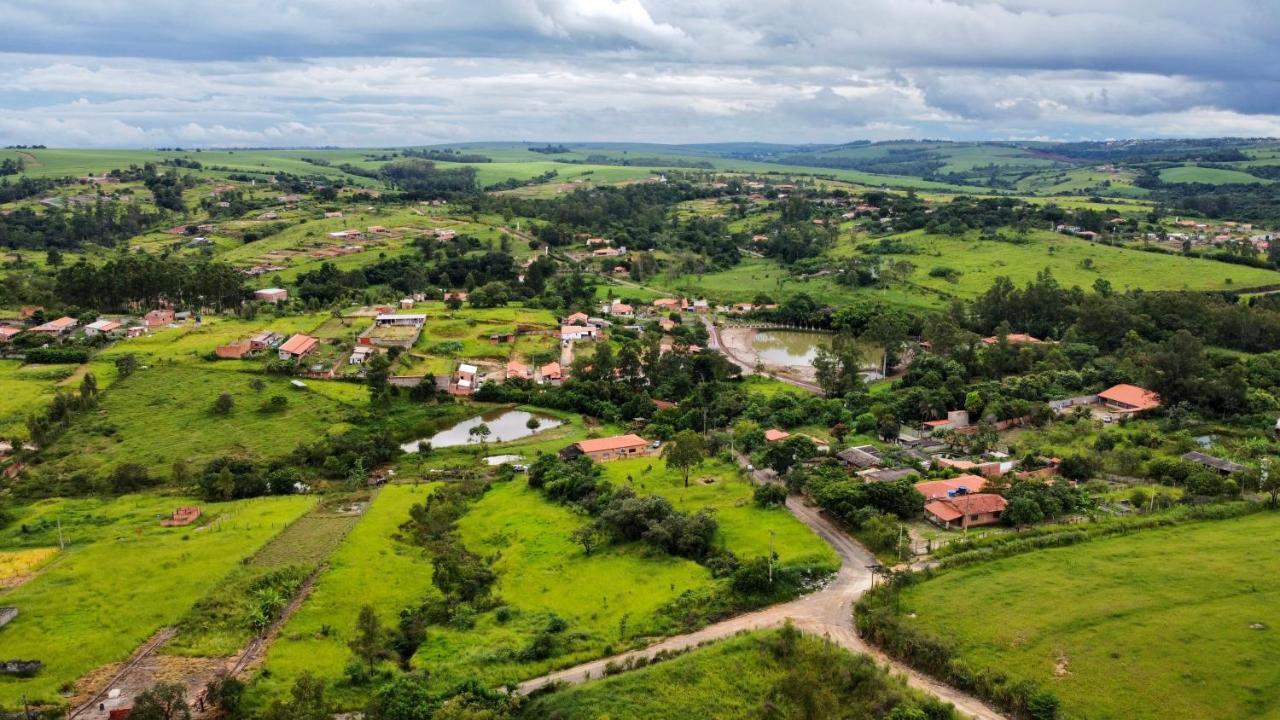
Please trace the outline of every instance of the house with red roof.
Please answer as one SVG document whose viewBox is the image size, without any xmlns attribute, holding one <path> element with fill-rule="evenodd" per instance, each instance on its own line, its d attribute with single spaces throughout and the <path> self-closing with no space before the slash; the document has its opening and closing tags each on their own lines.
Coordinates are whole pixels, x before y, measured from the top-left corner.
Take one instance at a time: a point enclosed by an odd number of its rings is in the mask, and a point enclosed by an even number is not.
<svg viewBox="0 0 1280 720">
<path fill-rule="evenodd" d="M 966 529 L 970 527 L 998 524 L 1007 505 L 1005 498 L 996 494 L 977 493 L 951 496 L 927 502 L 924 509 L 926 518 L 937 525 L 946 529 Z"/>
<path fill-rule="evenodd" d="M 1005 336 L 1006 341 L 1010 344 L 1042 344 L 1044 341 L 1028 334 L 1022 333 L 1010 333 Z M 981 339 L 983 343 L 989 346 L 995 346 L 999 341 L 999 336 L 992 336 Z"/>
<path fill-rule="evenodd" d="M 776 428 L 766 429 L 764 435 L 766 442 L 777 442 L 785 440 L 792 436 L 791 434 L 783 430 Z"/>
<path fill-rule="evenodd" d="M 563 449 L 560 454 L 563 459 L 571 459 L 585 454 L 594 461 L 600 462 L 642 456 L 647 454 L 649 445 L 647 441 L 633 433 L 605 438 L 588 439 L 580 441 Z"/>
<path fill-rule="evenodd" d="M 62 336 L 74 329 L 77 323 L 76 319 L 66 316 L 42 324 L 30 329 L 30 332 L 46 334 L 52 336 Z"/>
<path fill-rule="evenodd" d="M 304 334 L 295 334 L 279 347 L 279 358 L 282 360 L 300 360 L 308 354 L 312 352 L 317 348 L 319 343 L 318 339 Z"/>
<path fill-rule="evenodd" d="M 1157 408 L 1161 405 L 1159 396 L 1155 393 L 1135 385 L 1125 384 L 1119 384 L 1098 393 L 1098 397 L 1110 411 L 1124 413 L 1136 413 Z"/>
<path fill-rule="evenodd" d="M 914 484 L 915 488 L 924 496 L 927 501 L 963 494 L 979 493 L 986 487 L 986 479 L 980 476 L 971 474 L 964 474 L 947 479 L 923 481 Z"/>
</svg>

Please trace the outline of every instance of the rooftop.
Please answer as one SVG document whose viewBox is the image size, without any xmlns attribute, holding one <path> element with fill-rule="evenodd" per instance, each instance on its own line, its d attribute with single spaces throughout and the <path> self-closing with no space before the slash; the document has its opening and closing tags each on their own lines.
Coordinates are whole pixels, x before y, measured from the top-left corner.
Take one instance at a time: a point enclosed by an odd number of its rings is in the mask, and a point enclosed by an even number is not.
<svg viewBox="0 0 1280 720">
<path fill-rule="evenodd" d="M 577 443 L 577 447 L 585 453 L 614 450 L 633 447 L 647 445 L 647 441 L 634 434 L 627 434 L 613 437 L 583 440 Z"/>
</svg>

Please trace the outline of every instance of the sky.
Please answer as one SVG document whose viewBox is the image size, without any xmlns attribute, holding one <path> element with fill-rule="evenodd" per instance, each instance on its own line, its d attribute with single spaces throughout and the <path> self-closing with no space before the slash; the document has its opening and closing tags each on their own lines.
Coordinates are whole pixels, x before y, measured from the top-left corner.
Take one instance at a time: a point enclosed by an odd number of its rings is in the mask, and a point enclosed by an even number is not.
<svg viewBox="0 0 1280 720">
<path fill-rule="evenodd" d="M 906 138 L 1088 140 L 1143 137 L 1280 136 L 1280 0 L 276 0 L 0 0 L 0 144 L 40 144 L 63 147 L 203 147 L 392 146 L 482 141 L 841 142 Z"/>
</svg>

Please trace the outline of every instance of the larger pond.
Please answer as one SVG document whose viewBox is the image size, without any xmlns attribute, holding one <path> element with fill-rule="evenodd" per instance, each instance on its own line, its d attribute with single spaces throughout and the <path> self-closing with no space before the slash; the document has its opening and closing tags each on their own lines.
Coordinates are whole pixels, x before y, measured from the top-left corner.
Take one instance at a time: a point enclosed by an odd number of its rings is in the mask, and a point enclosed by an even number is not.
<svg viewBox="0 0 1280 720">
<path fill-rule="evenodd" d="M 532 413 L 521 410 L 500 410 L 464 420 L 428 438 L 423 438 L 402 444 L 401 448 L 406 452 L 418 452 L 421 445 L 425 443 L 436 449 L 479 443 L 481 439 L 470 431 L 483 423 L 489 428 L 490 433 L 484 440 L 492 443 L 514 441 L 562 425 L 563 421 L 550 416 Z M 529 421 L 536 418 L 539 422 L 535 428 L 529 428 Z"/>
<path fill-rule="evenodd" d="M 790 330 L 763 330 L 756 333 L 752 341 L 752 348 L 763 364 L 778 366 L 791 366 L 812 365 L 819 348 L 824 347 L 830 349 L 832 345 L 832 335 L 827 333 Z"/>
</svg>

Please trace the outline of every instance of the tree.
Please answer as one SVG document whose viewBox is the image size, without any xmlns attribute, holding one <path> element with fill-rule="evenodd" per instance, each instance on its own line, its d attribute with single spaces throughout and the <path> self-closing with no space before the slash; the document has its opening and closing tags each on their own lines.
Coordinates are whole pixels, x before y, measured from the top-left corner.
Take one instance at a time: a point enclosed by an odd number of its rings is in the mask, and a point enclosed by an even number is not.
<svg viewBox="0 0 1280 720">
<path fill-rule="evenodd" d="M 468 430 L 468 435 L 472 438 L 477 440 L 483 445 L 491 435 L 492 431 L 487 424 L 482 422 L 473 427 Z"/>
<path fill-rule="evenodd" d="M 361 607 L 357 620 L 354 638 L 349 642 L 348 646 L 357 660 L 365 665 L 370 676 L 374 673 L 378 663 L 390 655 L 387 645 L 387 636 L 373 607 L 367 604 Z"/>
<path fill-rule="evenodd" d="M 777 507 L 785 504 L 788 493 L 786 486 L 774 483 L 766 483 L 757 486 L 754 491 L 753 498 L 756 505 L 763 507 Z"/>
<path fill-rule="evenodd" d="M 192 716 L 186 701 L 186 687 L 180 683 L 158 683 L 136 697 L 129 717 L 139 720 L 189 720 Z"/>
<path fill-rule="evenodd" d="M 325 682 L 308 671 L 304 671 L 296 680 L 290 692 L 291 700 L 287 704 L 278 699 L 272 702 L 263 715 L 264 720 L 331 720 L 332 709 L 328 700 L 325 696 Z"/>
<path fill-rule="evenodd" d="M 1002 515 L 1002 519 L 1006 524 L 1018 527 L 1024 527 L 1041 521 L 1044 517 L 1044 512 L 1038 503 L 1030 497 L 1015 497 L 1007 506 Z"/>
<path fill-rule="evenodd" d="M 705 444 L 701 435 L 691 430 L 682 430 L 669 441 L 663 450 L 663 455 L 668 465 L 683 471 L 684 487 L 688 488 L 690 471 L 703 462 L 705 451 Z"/>
<path fill-rule="evenodd" d="M 385 407 L 391 402 L 391 387 L 389 383 L 391 360 L 384 354 L 378 353 L 366 364 L 366 380 L 370 393 L 371 403 L 376 406 Z"/>
<path fill-rule="evenodd" d="M 1276 473 L 1266 472 L 1263 478 L 1260 482 L 1259 489 L 1264 492 L 1268 493 L 1270 498 L 1270 505 L 1273 509 L 1277 507 L 1277 503 L 1280 498 L 1280 473 Z"/>
<path fill-rule="evenodd" d="M 98 397 L 99 390 L 95 375 L 90 372 L 84 376 L 80 385 L 80 398 L 83 406 L 87 407 L 91 407 L 95 405 Z"/>
<path fill-rule="evenodd" d="M 225 415 L 229 414 L 232 410 L 234 406 L 234 400 L 230 393 L 224 392 L 218 396 L 213 405 L 213 410 L 216 414 Z"/>
<path fill-rule="evenodd" d="M 581 526 L 572 532 L 571 539 L 584 548 L 584 552 L 587 556 L 591 556 L 594 550 L 601 545 L 607 540 L 607 536 L 601 529 L 597 523 L 592 522 Z"/>
<path fill-rule="evenodd" d="M 526 423 L 526 428 L 532 431 L 536 431 L 540 426 L 541 424 L 539 420 L 536 416 L 531 416 Z"/>
<path fill-rule="evenodd" d="M 118 378 L 124 378 L 129 376 L 137 369 L 138 363 L 136 356 L 130 353 L 119 356 L 115 360 L 115 364 L 117 371 Z"/>
<path fill-rule="evenodd" d="M 222 675 L 209 681 L 205 689 L 205 698 L 211 705 L 219 710 L 222 717 L 229 718 L 233 720 L 241 716 L 242 702 L 243 695 L 246 687 L 244 682 L 231 675 Z"/>
</svg>

